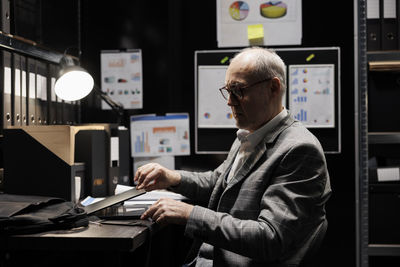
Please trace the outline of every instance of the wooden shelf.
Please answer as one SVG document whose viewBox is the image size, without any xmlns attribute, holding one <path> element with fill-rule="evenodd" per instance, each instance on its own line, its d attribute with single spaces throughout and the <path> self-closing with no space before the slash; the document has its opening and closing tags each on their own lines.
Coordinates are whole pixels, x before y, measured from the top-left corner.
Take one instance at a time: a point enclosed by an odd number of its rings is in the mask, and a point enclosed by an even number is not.
<svg viewBox="0 0 400 267">
<path fill-rule="evenodd" d="M 389 71 L 396 72 L 400 72 L 400 61 L 398 60 L 393 60 L 389 61 L 372 61 L 368 62 L 369 67 L 369 71 L 378 71 L 385 72 Z"/>
<path fill-rule="evenodd" d="M 400 144 L 400 132 L 369 132 L 368 135 L 368 143 L 371 144 Z"/>
<path fill-rule="evenodd" d="M 371 256 L 400 256 L 400 244 L 369 244 L 368 247 L 368 254 Z"/>
</svg>

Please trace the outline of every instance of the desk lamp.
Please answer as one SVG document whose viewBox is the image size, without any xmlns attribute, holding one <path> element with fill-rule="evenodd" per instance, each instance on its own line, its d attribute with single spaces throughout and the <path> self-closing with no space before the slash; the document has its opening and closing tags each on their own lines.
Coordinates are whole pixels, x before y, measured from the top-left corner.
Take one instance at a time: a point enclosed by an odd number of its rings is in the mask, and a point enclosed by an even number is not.
<svg viewBox="0 0 400 267">
<path fill-rule="evenodd" d="M 92 76 L 83 68 L 75 64 L 73 58 L 65 54 L 60 61 L 60 69 L 58 77 L 56 81 L 54 90 L 57 96 L 63 100 L 72 101 L 76 101 L 81 99 L 87 96 L 92 90 L 103 100 L 111 107 L 113 111 L 117 113 L 119 121 L 122 116 L 123 116 L 124 112 L 122 105 L 114 101 L 105 93 L 100 90 L 94 83 Z"/>
</svg>

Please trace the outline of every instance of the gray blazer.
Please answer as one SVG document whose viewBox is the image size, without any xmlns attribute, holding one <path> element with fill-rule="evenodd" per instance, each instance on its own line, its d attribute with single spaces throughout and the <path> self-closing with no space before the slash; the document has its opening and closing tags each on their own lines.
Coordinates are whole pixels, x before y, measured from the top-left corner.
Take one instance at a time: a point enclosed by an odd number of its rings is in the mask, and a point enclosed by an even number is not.
<svg viewBox="0 0 400 267">
<path fill-rule="evenodd" d="M 214 171 L 200 173 L 196 172 L 181 171 L 182 181 L 173 191 L 183 194 L 199 204 L 194 207 L 185 229 L 185 235 L 194 238 L 197 244 L 203 244 L 200 255 L 211 258 L 215 266 L 296 266 L 306 253 L 308 244 L 316 230 L 325 219 L 325 204 L 331 193 L 329 178 L 325 157 L 320 143 L 303 125 L 288 114 L 273 131 L 268 132 L 261 142 L 225 188 L 223 184 L 240 146 L 240 142 L 236 139 L 225 161 Z"/>
</svg>

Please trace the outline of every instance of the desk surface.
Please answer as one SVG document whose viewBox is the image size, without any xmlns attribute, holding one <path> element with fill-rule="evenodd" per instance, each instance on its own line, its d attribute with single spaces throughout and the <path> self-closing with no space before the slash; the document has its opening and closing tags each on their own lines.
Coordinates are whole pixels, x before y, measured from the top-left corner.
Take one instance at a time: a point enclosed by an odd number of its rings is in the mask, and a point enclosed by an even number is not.
<svg viewBox="0 0 400 267">
<path fill-rule="evenodd" d="M 130 220 L 130 222 L 140 222 L 141 225 L 134 226 L 101 224 L 97 222 L 91 222 L 88 227 L 82 227 L 69 230 L 50 231 L 36 234 L 10 236 L 4 239 L 4 242 L 0 242 L 0 249 L 11 250 L 45 250 L 49 251 L 59 249 L 74 251 L 126 251 L 133 251 L 144 243 L 149 234 L 149 228 L 146 226 L 152 226 L 152 222 L 140 220 Z M 123 224 L 128 221 L 122 221 Z"/>
</svg>

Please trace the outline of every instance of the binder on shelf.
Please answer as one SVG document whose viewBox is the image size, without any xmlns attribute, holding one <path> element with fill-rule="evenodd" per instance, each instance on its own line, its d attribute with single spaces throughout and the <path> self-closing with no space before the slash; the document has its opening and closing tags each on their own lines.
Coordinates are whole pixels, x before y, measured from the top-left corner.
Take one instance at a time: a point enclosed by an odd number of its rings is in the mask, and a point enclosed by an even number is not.
<svg viewBox="0 0 400 267">
<path fill-rule="evenodd" d="M 57 99 L 54 88 L 55 83 L 56 79 L 56 70 L 54 65 L 50 64 L 49 67 L 49 71 L 47 79 L 47 87 L 50 88 L 50 94 L 48 98 L 49 100 L 49 111 L 50 109 L 49 116 L 49 124 L 53 124 L 54 125 L 58 123 L 57 120 L 57 111 L 58 113 L 57 104 Z"/>
<path fill-rule="evenodd" d="M 12 85 L 13 90 L 13 105 L 14 109 L 13 112 L 14 116 L 13 125 L 20 126 L 22 125 L 22 121 L 21 104 L 22 104 L 21 97 L 21 58 L 19 54 L 15 53 L 12 54 L 13 60 L 12 82 L 13 86 Z"/>
<path fill-rule="evenodd" d="M 77 123 L 81 123 L 81 114 L 80 116 L 81 108 L 81 100 L 78 100 L 74 102 L 74 122 Z"/>
<path fill-rule="evenodd" d="M 73 101 L 72 104 L 73 123 L 75 124 L 79 122 L 79 114 L 78 116 L 79 110 L 79 104 L 78 106 L 79 101 Z"/>
<path fill-rule="evenodd" d="M 90 130 L 80 131 L 76 134 L 75 141 L 75 160 L 81 162 L 85 162 L 85 178 L 86 180 L 84 185 L 86 194 L 95 197 L 104 197 L 108 195 L 109 179 L 109 138 L 105 130 Z"/>
<path fill-rule="evenodd" d="M 383 0 L 367 0 L 367 51 L 381 50 L 381 27 L 380 12 L 380 8 L 381 4 L 379 3 Z"/>
<path fill-rule="evenodd" d="M 45 63 L 41 61 L 37 60 L 39 61 L 36 61 L 36 68 L 37 72 L 36 75 L 36 79 L 37 99 L 39 99 L 38 110 L 37 108 L 36 112 L 38 115 L 38 124 L 41 125 L 46 125 L 48 122 L 48 112 L 47 91 L 47 67 Z"/>
<path fill-rule="evenodd" d="M 127 185 L 131 185 L 130 174 L 131 167 L 130 158 L 131 160 L 130 154 L 131 156 L 130 149 L 130 136 L 129 131 L 127 128 L 123 127 L 118 127 L 119 149 L 119 184 Z"/>
<path fill-rule="evenodd" d="M 57 123 L 60 124 L 65 124 L 63 118 L 64 114 L 63 116 L 63 102 L 60 98 L 56 96 L 57 116 L 56 114 L 57 118 Z"/>
<path fill-rule="evenodd" d="M 66 101 L 65 99 L 63 107 L 64 111 L 63 112 L 64 116 L 64 120 L 65 124 L 72 124 L 74 121 L 74 111 L 73 102 L 71 101 Z"/>
<path fill-rule="evenodd" d="M 380 0 L 381 4 L 380 14 L 381 20 L 381 44 L 382 50 L 394 50 L 398 49 L 398 24 L 397 11 L 396 13 L 397 7 L 397 0 Z"/>
<path fill-rule="evenodd" d="M 10 33 L 10 13 L 11 15 L 10 6 L 10 2 L 12 1 L 6 0 L 1 0 L 1 22 L 1 31 L 4 33 Z"/>
<path fill-rule="evenodd" d="M 6 128 L 12 125 L 12 81 L 11 54 L 10 52 L 4 50 L 1 52 L 2 58 L 2 62 L 3 70 L 2 72 L 3 78 L 3 128 Z"/>
<path fill-rule="evenodd" d="M 36 102 L 40 101 L 36 98 L 36 62 L 35 60 L 31 58 L 27 58 L 27 77 L 28 99 L 28 125 L 36 125 L 37 121 L 36 108 L 39 103 Z"/>
<path fill-rule="evenodd" d="M 26 57 L 21 55 L 21 104 L 21 122 L 23 126 L 25 126 L 29 123 L 27 123 L 29 115 L 28 114 L 28 107 L 27 88 L 27 59 Z"/>
</svg>

